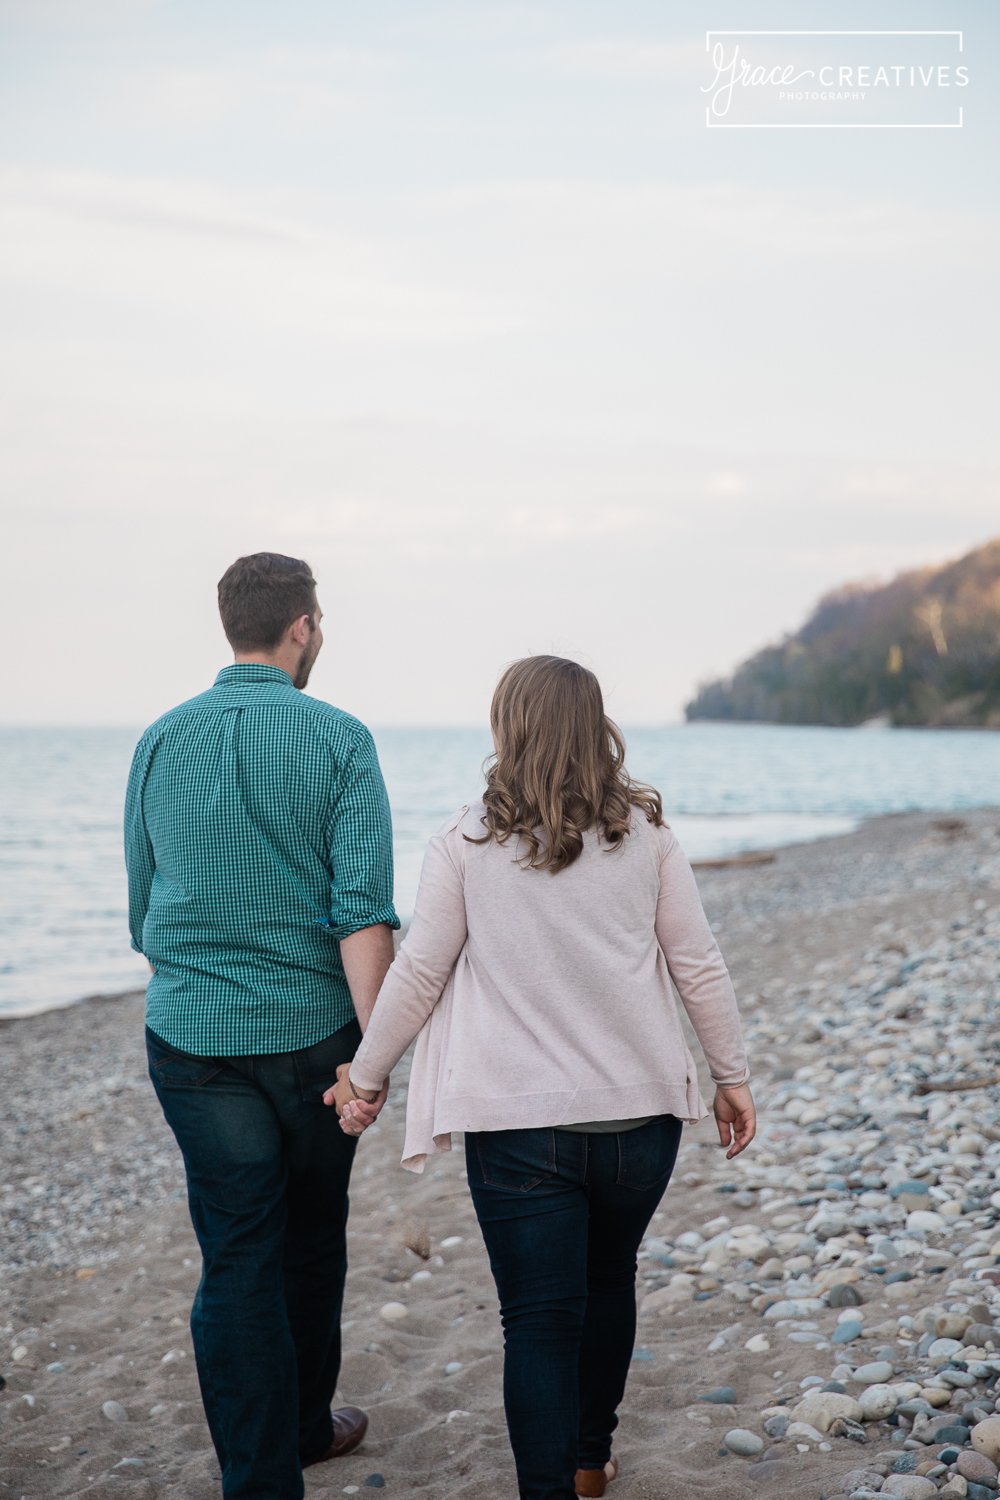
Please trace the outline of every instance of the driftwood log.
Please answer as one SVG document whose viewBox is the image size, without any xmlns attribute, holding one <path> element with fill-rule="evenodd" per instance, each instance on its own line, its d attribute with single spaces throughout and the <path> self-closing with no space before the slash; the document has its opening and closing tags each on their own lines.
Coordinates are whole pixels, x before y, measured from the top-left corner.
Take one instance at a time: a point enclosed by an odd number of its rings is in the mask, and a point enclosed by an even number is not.
<svg viewBox="0 0 1000 1500">
<path fill-rule="evenodd" d="M 1000 1070 L 988 1076 L 978 1078 L 937 1081 L 931 1080 L 921 1080 L 915 1084 L 914 1093 L 921 1095 L 936 1091 L 962 1091 L 989 1087 L 1000 1083 Z"/>
<path fill-rule="evenodd" d="M 696 870 L 707 870 L 728 868 L 734 866 L 747 866 L 771 864 L 775 862 L 776 856 L 773 852 L 757 851 L 753 851 L 722 858 L 697 860 L 692 861 L 692 868 Z"/>
</svg>

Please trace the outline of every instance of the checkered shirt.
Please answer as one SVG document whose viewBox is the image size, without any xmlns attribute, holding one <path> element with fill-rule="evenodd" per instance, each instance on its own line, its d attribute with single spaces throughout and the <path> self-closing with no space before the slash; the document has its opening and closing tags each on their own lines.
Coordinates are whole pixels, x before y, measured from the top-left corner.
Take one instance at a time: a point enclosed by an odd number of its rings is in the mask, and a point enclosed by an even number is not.
<svg viewBox="0 0 1000 1500">
<path fill-rule="evenodd" d="M 339 952 L 339 939 L 371 925 L 400 926 L 392 902 L 393 873 L 390 810 L 372 736 L 360 721 L 295 689 L 287 673 L 270 665 L 242 663 L 223 669 L 210 690 L 165 714 L 145 732 L 135 751 L 126 797 L 125 840 L 132 946 L 147 957 L 155 970 L 147 992 L 147 1025 L 168 1044 L 201 1056 L 234 1056 L 291 1051 L 315 1044 L 352 1019 L 354 1011 Z"/>
</svg>

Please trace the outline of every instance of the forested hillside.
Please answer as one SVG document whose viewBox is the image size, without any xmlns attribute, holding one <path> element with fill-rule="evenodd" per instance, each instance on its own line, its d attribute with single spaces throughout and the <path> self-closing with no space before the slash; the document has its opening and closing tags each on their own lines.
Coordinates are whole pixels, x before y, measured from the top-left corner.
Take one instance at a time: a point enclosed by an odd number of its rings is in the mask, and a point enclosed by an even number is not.
<svg viewBox="0 0 1000 1500">
<path fill-rule="evenodd" d="M 883 715 L 894 725 L 1000 726 L 1000 537 L 948 565 L 903 573 L 886 585 L 849 584 L 823 597 L 801 630 L 752 656 L 729 679 L 704 684 L 686 709 L 687 718 L 853 726 Z"/>
</svg>

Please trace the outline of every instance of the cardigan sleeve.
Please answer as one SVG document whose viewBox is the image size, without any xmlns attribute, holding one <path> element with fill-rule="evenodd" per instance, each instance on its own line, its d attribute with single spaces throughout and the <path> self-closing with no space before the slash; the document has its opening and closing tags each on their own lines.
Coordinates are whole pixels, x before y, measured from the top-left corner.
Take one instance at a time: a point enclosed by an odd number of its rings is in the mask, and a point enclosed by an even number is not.
<svg viewBox="0 0 1000 1500">
<path fill-rule="evenodd" d="M 667 961 L 669 973 L 707 1061 L 712 1079 L 718 1085 L 734 1085 L 748 1081 L 749 1071 L 733 985 L 721 953 L 704 912 L 691 866 L 671 830 L 661 828 L 660 888 L 655 921 L 657 939 Z"/>
<path fill-rule="evenodd" d="M 467 937 L 461 834 L 465 808 L 457 820 L 453 819 L 430 842 L 423 863 L 412 923 L 383 982 L 361 1045 L 350 1068 L 351 1078 L 360 1088 L 377 1089 L 381 1086 L 424 1025 L 438 1001 Z"/>
</svg>

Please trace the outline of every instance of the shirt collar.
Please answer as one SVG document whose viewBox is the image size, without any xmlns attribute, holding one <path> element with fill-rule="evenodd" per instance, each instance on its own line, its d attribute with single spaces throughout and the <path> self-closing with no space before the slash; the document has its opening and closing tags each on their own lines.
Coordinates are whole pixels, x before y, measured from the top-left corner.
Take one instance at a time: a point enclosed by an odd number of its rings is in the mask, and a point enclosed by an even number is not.
<svg viewBox="0 0 1000 1500">
<path fill-rule="evenodd" d="M 256 682 L 277 682 L 287 685 L 293 685 L 290 675 L 284 670 L 265 663 L 235 663 L 220 670 L 215 681 L 215 685 L 232 685 Z"/>
</svg>

